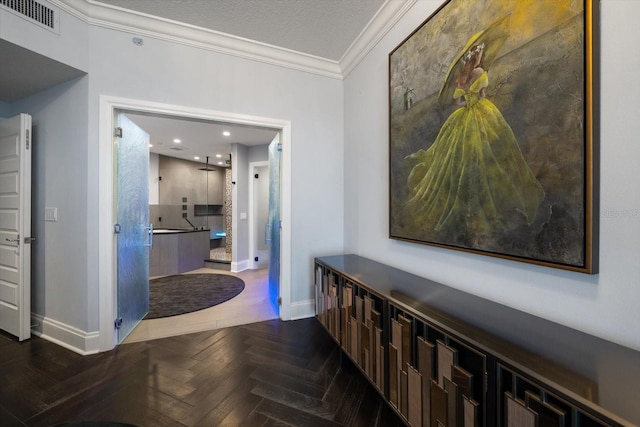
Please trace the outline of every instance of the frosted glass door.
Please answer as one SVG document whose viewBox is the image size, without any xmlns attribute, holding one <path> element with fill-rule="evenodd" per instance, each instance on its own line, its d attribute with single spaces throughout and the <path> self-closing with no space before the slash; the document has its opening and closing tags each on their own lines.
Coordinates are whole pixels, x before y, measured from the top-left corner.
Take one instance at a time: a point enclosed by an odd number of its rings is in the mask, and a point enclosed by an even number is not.
<svg viewBox="0 0 640 427">
<path fill-rule="evenodd" d="M 119 231 L 117 235 L 117 273 L 118 333 L 119 344 L 146 315 L 149 309 L 149 254 L 152 232 L 149 222 L 149 135 L 127 118 L 122 112 L 117 117 L 117 127 L 121 136 L 117 137 L 117 169 L 116 173 L 117 217 Z"/>
<path fill-rule="evenodd" d="M 281 205 L 280 188 L 280 156 L 281 156 L 279 135 L 277 135 L 269 146 L 269 208 L 268 219 L 270 243 L 269 246 L 269 288 L 270 300 L 277 314 L 279 314 L 279 304 L 278 304 L 280 284 L 280 209 Z"/>
</svg>

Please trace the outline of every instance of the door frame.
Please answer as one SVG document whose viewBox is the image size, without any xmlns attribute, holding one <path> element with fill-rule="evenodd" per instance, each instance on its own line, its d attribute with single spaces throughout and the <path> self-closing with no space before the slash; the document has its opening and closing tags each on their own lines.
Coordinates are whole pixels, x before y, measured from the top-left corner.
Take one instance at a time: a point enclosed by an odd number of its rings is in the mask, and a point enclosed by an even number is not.
<svg viewBox="0 0 640 427">
<path fill-rule="evenodd" d="M 269 162 L 266 161 L 249 162 L 249 171 L 248 182 L 250 182 L 249 189 L 249 200 L 248 209 L 250 216 L 248 231 L 249 253 L 249 263 L 252 269 L 255 269 L 256 265 L 254 258 L 256 255 L 255 241 L 257 236 L 255 217 L 257 208 L 254 203 L 255 193 L 255 181 L 253 177 L 255 172 L 255 167 L 269 167 Z"/>
<path fill-rule="evenodd" d="M 281 207 L 282 229 L 281 233 L 280 293 L 282 300 L 279 317 L 283 320 L 290 320 L 291 306 L 291 129 L 291 122 L 287 120 L 277 119 L 160 103 L 136 99 L 101 95 L 99 103 L 99 154 L 98 233 L 98 271 L 99 291 L 100 351 L 112 350 L 117 344 L 117 335 L 113 325 L 117 315 L 117 249 L 113 227 L 115 223 L 114 162 L 113 144 L 114 110 L 124 110 L 172 116 L 271 128 L 280 131 L 282 148 L 281 179 Z"/>
</svg>

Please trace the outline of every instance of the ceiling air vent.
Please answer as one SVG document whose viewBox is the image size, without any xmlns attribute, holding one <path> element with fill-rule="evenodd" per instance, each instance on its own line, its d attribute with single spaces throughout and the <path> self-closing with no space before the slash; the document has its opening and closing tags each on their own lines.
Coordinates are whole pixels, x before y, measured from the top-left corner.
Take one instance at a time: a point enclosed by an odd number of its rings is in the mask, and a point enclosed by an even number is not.
<svg viewBox="0 0 640 427">
<path fill-rule="evenodd" d="M 173 146 L 168 148 L 169 150 L 178 151 L 184 151 L 185 149 L 181 147 Z"/>
<path fill-rule="evenodd" d="M 0 0 L 0 6 L 21 17 L 26 18 L 31 22 L 55 32 L 58 33 L 58 22 L 57 11 L 35 0 Z"/>
</svg>

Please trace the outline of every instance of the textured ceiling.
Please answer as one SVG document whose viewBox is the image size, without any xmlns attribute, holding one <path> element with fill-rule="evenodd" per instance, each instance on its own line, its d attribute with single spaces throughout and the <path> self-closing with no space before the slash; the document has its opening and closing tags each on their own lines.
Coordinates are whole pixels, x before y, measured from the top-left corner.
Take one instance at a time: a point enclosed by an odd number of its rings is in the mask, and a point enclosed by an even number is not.
<svg viewBox="0 0 640 427">
<path fill-rule="evenodd" d="M 208 29 L 263 43 L 335 61 L 339 61 L 354 41 L 384 3 L 384 0 L 100 0 L 99 3 L 123 8 Z"/>
</svg>

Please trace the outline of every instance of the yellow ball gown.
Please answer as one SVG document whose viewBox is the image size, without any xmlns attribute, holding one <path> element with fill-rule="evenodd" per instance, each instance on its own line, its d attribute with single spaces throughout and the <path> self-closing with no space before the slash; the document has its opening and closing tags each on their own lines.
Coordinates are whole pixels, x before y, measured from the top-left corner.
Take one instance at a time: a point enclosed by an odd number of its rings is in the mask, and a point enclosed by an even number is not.
<svg viewBox="0 0 640 427">
<path fill-rule="evenodd" d="M 494 104 L 480 95 L 482 89 L 488 86 L 488 75 L 485 70 L 467 89 L 456 88 L 454 98 L 464 97 L 465 105 L 455 110 L 443 124 L 435 141 L 427 150 L 421 150 L 407 157 L 413 167 L 408 177 L 409 195 L 407 206 L 415 226 L 425 231 L 433 237 L 440 236 L 448 243 L 470 243 L 484 236 L 508 231 L 524 224 L 531 224 L 536 216 L 536 212 L 545 195 L 543 189 L 525 161 L 512 129 Z"/>
</svg>

